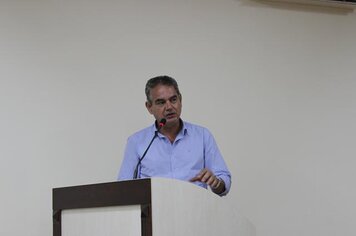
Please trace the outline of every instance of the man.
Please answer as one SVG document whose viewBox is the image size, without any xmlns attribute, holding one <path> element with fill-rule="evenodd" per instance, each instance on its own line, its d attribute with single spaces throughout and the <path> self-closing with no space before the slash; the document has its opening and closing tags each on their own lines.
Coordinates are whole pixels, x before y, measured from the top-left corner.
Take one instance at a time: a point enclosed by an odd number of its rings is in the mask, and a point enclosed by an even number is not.
<svg viewBox="0 0 356 236">
<path fill-rule="evenodd" d="M 214 139 L 212 135 L 206 128 L 189 123 L 184 121 L 180 118 L 182 106 L 182 96 L 179 90 L 177 82 L 173 78 L 166 76 L 158 76 L 147 81 L 145 91 L 147 100 L 145 105 L 150 114 L 152 114 L 156 120 L 155 124 L 140 131 L 134 134 L 128 138 L 123 161 L 119 173 L 118 180 L 126 180 L 136 178 L 136 171 L 138 178 L 161 177 L 180 179 L 192 182 L 205 188 L 210 187 L 213 192 L 221 196 L 225 195 L 229 192 L 231 184 L 231 175 L 225 163 Z"/>
</svg>

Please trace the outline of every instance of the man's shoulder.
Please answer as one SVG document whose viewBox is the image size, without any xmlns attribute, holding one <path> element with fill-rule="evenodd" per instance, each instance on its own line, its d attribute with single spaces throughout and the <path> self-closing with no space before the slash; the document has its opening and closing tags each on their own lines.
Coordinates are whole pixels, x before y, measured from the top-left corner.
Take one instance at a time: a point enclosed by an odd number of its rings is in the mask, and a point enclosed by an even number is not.
<svg viewBox="0 0 356 236">
<path fill-rule="evenodd" d="M 185 121 L 183 121 L 184 125 L 184 127 L 190 129 L 188 128 L 201 129 L 206 129 L 206 128 L 200 125 Z"/>
<path fill-rule="evenodd" d="M 194 124 L 189 122 L 183 121 L 184 123 L 184 128 L 189 132 L 206 133 L 210 134 L 210 131 L 205 127 L 201 125 Z"/>
<path fill-rule="evenodd" d="M 127 138 L 132 140 L 135 139 L 133 140 L 144 138 L 149 134 L 150 134 L 155 131 L 151 131 L 153 130 L 153 125 L 151 125 L 147 127 L 142 129 L 135 132 Z"/>
</svg>

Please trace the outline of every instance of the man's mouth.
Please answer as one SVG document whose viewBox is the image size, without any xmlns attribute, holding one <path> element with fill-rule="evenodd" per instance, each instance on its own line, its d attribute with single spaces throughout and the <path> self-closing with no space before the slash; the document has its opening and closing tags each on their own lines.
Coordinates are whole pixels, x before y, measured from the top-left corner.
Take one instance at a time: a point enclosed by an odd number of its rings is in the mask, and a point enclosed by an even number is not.
<svg viewBox="0 0 356 236">
<path fill-rule="evenodd" d="M 174 113 L 170 113 L 165 116 L 167 119 L 173 118 L 177 115 Z"/>
</svg>

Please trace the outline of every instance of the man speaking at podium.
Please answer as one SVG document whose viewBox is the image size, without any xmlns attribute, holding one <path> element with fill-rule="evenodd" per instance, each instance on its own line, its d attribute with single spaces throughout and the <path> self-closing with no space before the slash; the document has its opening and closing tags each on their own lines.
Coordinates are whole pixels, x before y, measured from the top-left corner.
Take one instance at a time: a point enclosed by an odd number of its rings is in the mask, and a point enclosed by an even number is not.
<svg viewBox="0 0 356 236">
<path fill-rule="evenodd" d="M 118 176 L 118 180 L 126 180 L 139 178 L 160 177 L 179 179 L 192 182 L 205 188 L 209 187 L 215 193 L 221 196 L 225 195 L 229 192 L 231 184 L 231 175 L 225 163 L 212 134 L 206 128 L 186 122 L 181 119 L 182 100 L 182 96 L 179 90 L 177 82 L 172 78 L 168 76 L 158 76 L 147 81 L 145 89 L 147 99 L 146 104 L 147 111 L 155 117 L 155 123 L 148 127 L 137 132 L 128 138 L 123 161 Z"/>
</svg>

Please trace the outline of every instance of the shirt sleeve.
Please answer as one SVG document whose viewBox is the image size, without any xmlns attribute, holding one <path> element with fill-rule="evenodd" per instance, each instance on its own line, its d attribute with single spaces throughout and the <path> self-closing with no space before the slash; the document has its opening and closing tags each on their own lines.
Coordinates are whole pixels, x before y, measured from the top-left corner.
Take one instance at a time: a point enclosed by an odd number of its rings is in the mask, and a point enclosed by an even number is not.
<svg viewBox="0 0 356 236">
<path fill-rule="evenodd" d="M 225 191 L 218 195 L 222 196 L 226 195 L 230 190 L 231 184 L 231 174 L 228 169 L 222 156 L 215 140 L 212 134 L 206 129 L 205 128 L 204 136 L 205 156 L 205 160 L 206 168 L 210 169 L 214 174 L 216 176 L 225 182 Z"/>
<path fill-rule="evenodd" d="M 136 149 L 136 143 L 132 137 L 129 137 L 127 141 L 126 148 L 125 146 L 124 156 L 119 172 L 117 179 L 118 180 L 128 180 L 133 179 L 133 177 L 134 171 L 139 160 Z"/>
</svg>

